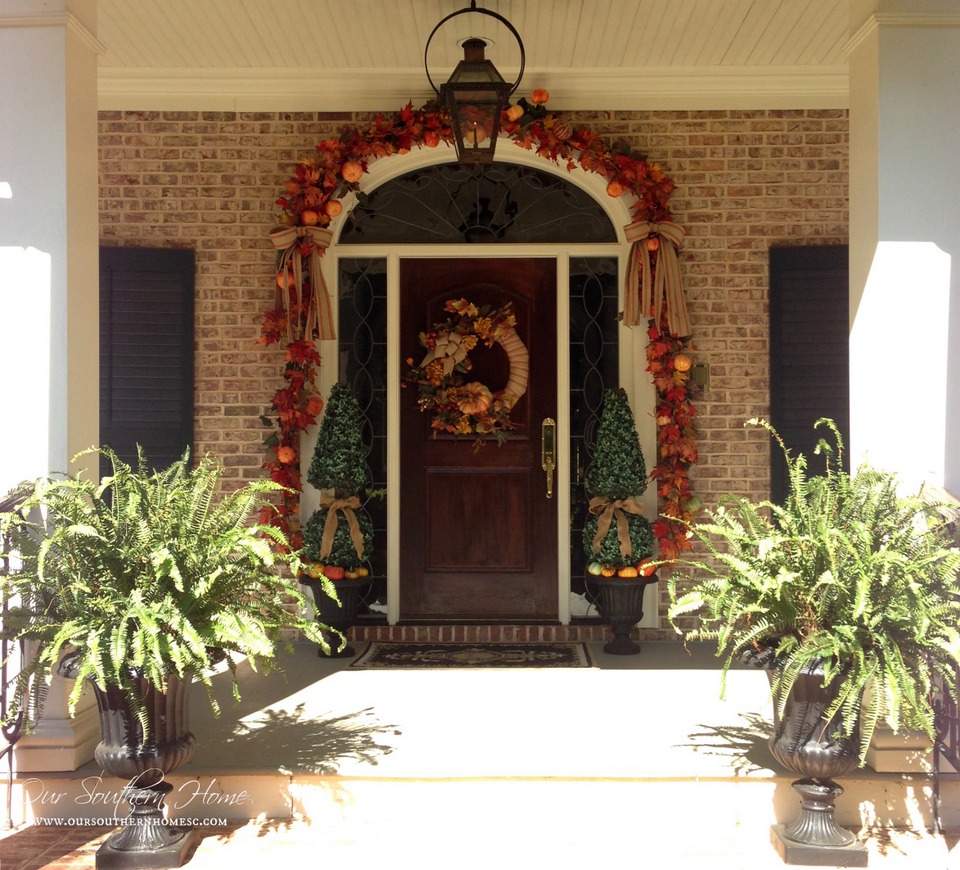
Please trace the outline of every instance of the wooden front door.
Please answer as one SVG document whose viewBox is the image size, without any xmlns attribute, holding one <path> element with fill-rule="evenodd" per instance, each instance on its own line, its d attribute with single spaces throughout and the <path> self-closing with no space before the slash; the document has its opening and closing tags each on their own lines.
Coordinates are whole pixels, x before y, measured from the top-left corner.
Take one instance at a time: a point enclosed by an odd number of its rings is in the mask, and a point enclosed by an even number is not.
<svg viewBox="0 0 960 870">
<path fill-rule="evenodd" d="M 439 434 L 430 427 L 431 416 L 417 408 L 417 390 L 407 387 L 401 394 L 400 620 L 557 620 L 558 610 L 556 497 L 548 499 L 545 473 L 541 467 L 541 426 L 544 418 L 557 418 L 556 265 L 554 259 L 406 259 L 401 261 L 401 367 L 409 357 L 419 362 L 425 354 L 417 335 L 445 318 L 444 302 L 463 297 L 476 304 L 499 307 L 511 301 L 517 320 L 516 331 L 530 353 L 528 388 L 510 413 L 518 426 L 501 446 L 490 436 L 477 450 L 475 437 Z M 489 349 L 480 344 L 470 354 L 471 378 L 497 391 L 507 385 L 510 365 L 505 351 L 496 343 Z"/>
</svg>

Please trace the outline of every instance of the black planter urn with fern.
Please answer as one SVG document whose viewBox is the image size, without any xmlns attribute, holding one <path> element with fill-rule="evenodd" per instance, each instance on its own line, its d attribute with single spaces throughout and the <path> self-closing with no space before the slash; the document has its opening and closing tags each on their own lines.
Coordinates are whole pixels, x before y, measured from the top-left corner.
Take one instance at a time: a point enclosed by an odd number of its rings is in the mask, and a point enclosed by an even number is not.
<svg viewBox="0 0 960 870">
<path fill-rule="evenodd" d="M 164 692 L 144 679 L 134 679 L 126 692 L 111 684 L 104 690 L 94 685 L 100 720 L 102 740 L 95 749 L 95 759 L 104 772 L 127 781 L 122 791 L 132 810 L 123 827 L 108 838 L 97 851 L 96 868 L 164 868 L 181 867 L 200 840 L 199 832 L 194 829 L 168 825 L 164 817 L 164 800 L 173 787 L 166 778 L 191 758 L 196 743 L 188 722 L 189 681 L 171 674 Z M 139 700 L 139 711 L 130 700 L 130 690 Z"/>
<path fill-rule="evenodd" d="M 801 812 L 797 820 L 785 825 L 774 825 L 771 839 L 786 864 L 856 867 L 867 865 L 867 852 L 850 831 L 837 825 L 834 816 L 835 802 L 844 790 L 833 780 L 856 768 L 859 758 L 859 734 L 856 729 L 846 734 L 840 733 L 837 713 L 827 722 L 825 715 L 836 698 L 836 683 L 823 686 L 824 672 L 821 663 L 812 663 L 803 669 L 789 691 L 781 715 L 775 700 L 773 731 L 768 743 L 771 753 L 779 764 L 802 777 L 791 785 L 800 796 Z"/>
<path fill-rule="evenodd" d="M 823 418 L 815 425 L 828 431 L 816 448 L 816 472 L 803 454 L 794 454 L 768 421 L 747 421 L 767 430 L 781 449 L 790 487 L 783 503 L 737 495 L 724 496 L 703 521 L 689 525 L 705 557 L 676 559 L 668 585 L 671 623 L 688 640 L 715 641 L 724 672 L 734 663 L 756 655 L 777 664 L 768 672 L 777 714 L 771 749 L 780 763 L 804 777 L 794 785 L 803 798 L 800 820 L 773 832 L 774 844 L 789 863 L 864 865 L 866 856 L 832 820 L 834 801 L 841 790 L 832 779 L 863 763 L 877 724 L 883 720 L 891 729 L 912 728 L 936 739 L 934 699 L 940 691 L 956 704 L 958 687 L 954 676 L 960 666 L 957 626 L 960 622 L 960 548 L 956 547 L 949 506 L 934 504 L 922 494 L 904 495 L 896 475 L 862 462 L 854 474 L 846 470 L 842 439 L 835 422 Z"/>
<path fill-rule="evenodd" d="M 285 634 L 296 631 L 312 641 L 325 642 L 320 625 L 300 615 L 308 604 L 291 574 L 300 564 L 284 534 L 274 524 L 252 522 L 255 516 L 273 516 L 279 485 L 262 479 L 222 492 L 223 465 L 211 454 L 194 462 L 189 451 L 167 468 L 153 471 L 141 451 L 133 467 L 108 448 L 87 450 L 75 457 L 95 469 L 103 459 L 111 472 L 99 481 L 82 472 L 70 477 L 54 476 L 36 481 L 19 510 L 0 512 L 0 536 L 11 538 L 20 556 L 21 571 L 4 577 L 5 592 L 18 603 L 5 612 L 3 629 L 9 638 L 32 643 L 36 654 L 25 664 L 12 693 L 11 713 L 42 706 L 42 690 L 56 668 L 75 681 L 67 707 L 72 715 L 87 681 L 96 685 L 103 739 L 95 754 L 105 772 L 134 782 L 125 790 L 135 810 L 125 829 L 98 854 L 98 867 L 171 867 L 184 859 L 191 843 L 190 833 L 173 832 L 163 824 L 162 799 L 169 787 L 162 779 L 187 760 L 194 747 L 184 708 L 191 679 L 204 683 L 214 715 L 220 714 L 213 680 L 232 679 L 235 697 L 239 697 L 236 663 L 243 656 L 255 670 L 275 660 Z M 222 662 L 228 666 L 220 677 L 215 670 Z"/>
</svg>

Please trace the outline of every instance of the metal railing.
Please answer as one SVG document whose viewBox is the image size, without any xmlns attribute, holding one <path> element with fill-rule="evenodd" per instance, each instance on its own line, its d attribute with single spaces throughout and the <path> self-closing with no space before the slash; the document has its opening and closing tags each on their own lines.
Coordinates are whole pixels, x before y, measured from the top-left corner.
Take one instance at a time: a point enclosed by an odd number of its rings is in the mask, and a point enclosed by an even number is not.
<svg viewBox="0 0 960 870">
<path fill-rule="evenodd" d="M 934 696 L 933 700 L 935 735 L 932 760 L 932 793 L 934 832 L 940 834 L 943 830 L 940 793 L 941 759 L 949 763 L 955 772 L 960 772 L 960 713 L 951 693 L 945 685 L 942 677 L 936 676 L 934 682 Z M 925 486 L 923 494 L 925 499 L 939 508 L 946 516 L 955 540 L 960 546 L 960 500 L 945 490 Z M 960 684 L 960 669 L 955 669 L 953 676 L 955 686 Z"/>
<path fill-rule="evenodd" d="M 0 830 L 11 830 L 13 826 L 12 811 L 13 755 L 15 745 L 23 734 L 24 724 L 24 710 L 20 711 L 8 721 L 11 704 L 8 690 L 12 681 L 19 672 L 23 654 L 22 642 L 9 639 L 5 635 L 0 635 L 0 762 L 6 761 L 6 797 L 3 817 L 0 821 Z M 0 530 L 0 578 L 11 574 L 10 542 L 5 539 Z M 15 490 L 0 500 L 0 513 L 9 513 L 15 511 L 23 501 L 25 494 L 22 490 Z M 0 612 L 2 624 L 6 625 L 10 602 L 5 587 L 0 587 Z"/>
</svg>

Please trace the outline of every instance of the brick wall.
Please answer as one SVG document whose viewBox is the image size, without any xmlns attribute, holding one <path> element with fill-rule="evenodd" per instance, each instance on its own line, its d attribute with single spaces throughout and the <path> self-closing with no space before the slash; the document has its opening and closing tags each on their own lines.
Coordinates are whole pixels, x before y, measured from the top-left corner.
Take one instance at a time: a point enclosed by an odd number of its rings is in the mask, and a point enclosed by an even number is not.
<svg viewBox="0 0 960 870">
<path fill-rule="evenodd" d="M 769 486 L 767 436 L 743 428 L 746 418 L 768 414 L 768 250 L 771 245 L 843 244 L 847 242 L 848 119 L 843 110 L 571 112 L 572 121 L 615 139 L 625 139 L 664 167 L 678 185 L 672 200 L 674 215 L 688 235 L 681 259 L 698 360 L 711 365 L 711 389 L 699 399 L 700 460 L 694 471 L 695 488 L 707 501 L 725 491 L 764 498 Z M 266 236 L 277 217 L 276 199 L 295 162 L 311 154 L 317 142 L 352 122 L 351 115 L 312 113 L 103 112 L 100 116 L 100 237 L 103 245 L 189 247 L 197 253 L 196 360 L 196 449 L 220 453 L 235 480 L 259 476 L 264 431 L 258 419 L 279 383 L 280 358 L 256 345 L 260 312 L 272 303 L 274 252 Z"/>
</svg>

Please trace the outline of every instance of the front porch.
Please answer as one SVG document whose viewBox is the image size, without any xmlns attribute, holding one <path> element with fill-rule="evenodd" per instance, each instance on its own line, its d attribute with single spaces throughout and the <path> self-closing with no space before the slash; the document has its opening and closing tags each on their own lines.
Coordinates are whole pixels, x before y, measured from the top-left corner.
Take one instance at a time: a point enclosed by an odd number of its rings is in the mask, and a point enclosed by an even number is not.
<svg viewBox="0 0 960 870">
<path fill-rule="evenodd" d="M 226 818 L 229 825 L 212 827 L 189 866 L 203 868 L 256 866 L 265 861 L 323 861 L 368 868 L 388 861 L 424 867 L 522 866 L 532 861 L 562 868 L 634 859 L 669 861 L 674 868 L 784 866 L 770 844 L 769 825 L 793 819 L 799 805 L 790 785 L 794 777 L 775 763 L 765 746 L 770 714 L 766 677 L 756 670 L 734 670 L 729 676 L 726 700 L 720 701 L 718 663 L 706 647 L 686 652 L 678 642 L 649 641 L 638 656 L 605 656 L 598 641 L 588 644 L 594 667 L 567 669 L 356 670 L 343 661 L 319 659 L 310 645 L 297 643 L 292 656 L 283 656 L 285 675 L 242 673 L 243 701 L 233 705 L 226 676 L 216 681 L 224 716 L 212 719 L 200 686 L 194 688 L 192 719 L 198 742 L 194 759 L 172 777 L 171 816 L 196 819 Z M 956 838 L 932 838 L 929 775 L 879 774 L 866 768 L 843 778 L 837 818 L 869 841 L 871 867 L 960 867 L 960 855 L 950 853 Z M 99 769 L 90 763 L 71 773 L 23 774 L 15 781 L 14 820 L 112 816 L 120 783 L 98 779 Z M 86 867 L 104 828 L 79 826 L 63 828 L 21 827 L 0 842 L 4 868 Z M 942 777 L 944 823 L 960 828 L 960 777 Z"/>
</svg>

